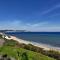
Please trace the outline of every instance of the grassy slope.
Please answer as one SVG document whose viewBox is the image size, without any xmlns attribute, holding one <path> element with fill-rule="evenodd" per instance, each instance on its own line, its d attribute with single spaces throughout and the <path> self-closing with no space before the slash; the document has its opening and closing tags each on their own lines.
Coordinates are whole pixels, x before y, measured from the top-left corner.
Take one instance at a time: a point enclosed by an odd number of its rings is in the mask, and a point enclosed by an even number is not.
<svg viewBox="0 0 60 60">
<path fill-rule="evenodd" d="M 28 50 L 22 48 L 12 47 L 17 44 L 16 43 L 16 42 L 12 40 L 8 41 L 10 40 L 6 40 L 6 43 L 2 46 L 0 48 L 0 55 L 7 54 L 9 56 L 16 58 L 16 60 L 19 60 L 17 59 L 22 60 L 23 60 L 22 57 L 23 59 L 22 55 L 25 51 L 26 52 L 28 59 L 29 60 L 55 60 L 55 59 L 48 57 L 39 53 Z M 17 53 L 17 52 L 19 52 L 19 58 Z M 1 35 L 0 38 L 2 38 Z"/>
<path fill-rule="evenodd" d="M 0 47 L 0 54 L 8 54 L 8 56 L 11 56 L 16 58 L 16 60 L 18 60 L 18 58 L 20 59 L 19 60 L 23 59 L 22 58 L 23 51 L 24 52 L 26 52 L 29 60 L 55 60 L 55 59 L 48 57 L 38 53 L 31 51 L 20 48 L 13 47 L 9 46 L 2 46 L 4 47 Z M 17 52 L 18 50 L 20 55 L 19 57 L 18 57 Z"/>
</svg>

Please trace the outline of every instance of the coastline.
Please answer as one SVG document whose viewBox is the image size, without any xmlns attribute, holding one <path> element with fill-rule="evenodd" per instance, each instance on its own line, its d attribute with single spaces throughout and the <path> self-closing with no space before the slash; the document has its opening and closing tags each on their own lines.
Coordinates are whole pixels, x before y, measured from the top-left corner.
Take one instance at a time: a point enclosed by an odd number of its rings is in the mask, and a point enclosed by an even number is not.
<svg viewBox="0 0 60 60">
<path fill-rule="evenodd" d="M 34 42 L 27 41 L 16 37 L 14 36 L 10 36 L 11 38 L 12 39 L 20 43 L 28 44 L 32 44 L 33 45 L 44 49 L 45 50 L 50 50 L 59 51 L 60 53 L 60 47 L 56 47 L 45 44 L 38 43 Z"/>
</svg>

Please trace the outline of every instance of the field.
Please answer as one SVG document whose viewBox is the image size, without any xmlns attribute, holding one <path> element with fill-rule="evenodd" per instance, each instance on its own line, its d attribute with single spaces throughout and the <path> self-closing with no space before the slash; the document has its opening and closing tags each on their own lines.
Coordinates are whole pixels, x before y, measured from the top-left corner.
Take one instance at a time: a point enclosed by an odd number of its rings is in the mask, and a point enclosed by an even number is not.
<svg viewBox="0 0 60 60">
<path fill-rule="evenodd" d="M 6 54 L 9 56 L 13 57 L 17 60 L 54 60 L 56 59 L 50 58 L 39 53 L 38 53 L 31 51 L 20 48 L 8 46 L 2 46 L 4 47 L 0 47 L 0 53 L 1 55 Z M 19 56 L 18 54 L 19 52 Z"/>
</svg>

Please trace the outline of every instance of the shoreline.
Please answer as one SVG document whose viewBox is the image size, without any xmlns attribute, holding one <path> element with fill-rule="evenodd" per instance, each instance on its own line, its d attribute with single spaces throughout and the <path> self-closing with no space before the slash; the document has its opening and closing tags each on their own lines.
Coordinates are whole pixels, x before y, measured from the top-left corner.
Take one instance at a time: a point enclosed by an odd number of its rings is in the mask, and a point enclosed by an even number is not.
<svg viewBox="0 0 60 60">
<path fill-rule="evenodd" d="M 16 37 L 14 36 L 10 36 L 11 38 L 12 39 L 20 43 L 28 44 L 32 44 L 33 45 L 44 49 L 45 50 L 50 50 L 59 51 L 60 53 L 60 47 L 56 47 L 45 44 L 38 43 L 34 42 L 27 41 Z"/>
<path fill-rule="evenodd" d="M 4 34 L 6 37 L 5 38 L 9 40 L 13 39 L 14 40 L 18 42 L 18 43 L 31 44 L 38 47 L 43 48 L 43 50 L 49 51 L 47 50 L 52 50 L 60 52 L 60 47 L 55 47 L 50 45 L 39 43 L 31 41 L 24 40 L 17 37 L 16 36 L 8 35 L 2 33 L 0 33 L 3 37 L 4 39 Z"/>
</svg>

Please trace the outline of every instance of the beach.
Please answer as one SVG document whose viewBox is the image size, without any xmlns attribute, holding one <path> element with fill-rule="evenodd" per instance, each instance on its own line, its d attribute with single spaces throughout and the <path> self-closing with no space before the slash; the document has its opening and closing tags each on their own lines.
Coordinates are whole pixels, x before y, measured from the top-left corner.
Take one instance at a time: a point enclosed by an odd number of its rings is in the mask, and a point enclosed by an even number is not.
<svg viewBox="0 0 60 60">
<path fill-rule="evenodd" d="M 31 44 L 38 47 L 43 48 L 45 50 L 50 50 L 59 51 L 60 53 L 60 47 L 56 47 L 44 44 L 33 42 L 28 41 L 18 38 L 14 36 L 10 36 L 10 38 L 18 42 L 18 43 Z"/>
</svg>

